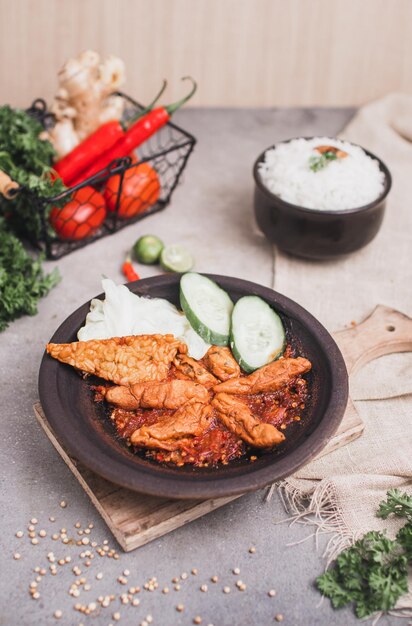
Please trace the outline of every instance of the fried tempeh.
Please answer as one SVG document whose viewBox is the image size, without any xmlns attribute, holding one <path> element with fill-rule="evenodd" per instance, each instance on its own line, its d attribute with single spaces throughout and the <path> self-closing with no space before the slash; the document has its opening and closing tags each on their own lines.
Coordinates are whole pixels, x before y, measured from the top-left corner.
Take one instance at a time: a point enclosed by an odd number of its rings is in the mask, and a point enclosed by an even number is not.
<svg viewBox="0 0 412 626">
<path fill-rule="evenodd" d="M 185 354 L 178 354 L 175 358 L 173 362 L 176 368 L 176 377 L 185 380 L 191 380 L 201 384 L 208 389 L 216 385 L 218 381 L 202 364 Z"/>
<path fill-rule="evenodd" d="M 85 372 L 95 375 L 119 385 L 128 385 L 140 382 L 151 381 L 163 381 L 167 376 L 170 365 L 178 352 L 185 353 L 188 348 L 172 335 L 158 335 L 139 335 L 113 338 L 102 340 L 94 340 L 74 342 L 69 344 L 48 344 L 46 348 L 48 353 L 54 358 Z"/>
<path fill-rule="evenodd" d="M 176 380 L 161 382 L 153 382 L 137 383 L 130 386 L 123 386 L 109 387 L 101 390 L 102 394 L 109 403 L 127 410 L 132 410 L 140 408 L 176 409 L 188 402 L 195 402 L 207 403 L 209 400 L 209 394 L 205 387 L 192 381 Z"/>
<path fill-rule="evenodd" d="M 188 403 L 181 407 L 172 415 L 164 418 L 152 425 L 145 425 L 138 429 L 131 435 L 130 440 L 134 445 L 148 448 L 161 449 L 170 451 L 179 449 L 190 444 L 194 438 L 202 434 L 209 426 L 214 413 L 210 404 L 194 403 Z"/>
<path fill-rule="evenodd" d="M 221 346 L 216 346 L 212 345 L 209 349 L 204 357 L 204 361 L 206 368 L 220 380 L 225 381 L 240 376 L 240 368 L 233 356 L 229 348 Z"/>
<path fill-rule="evenodd" d="M 272 425 L 262 422 L 253 415 L 248 407 L 240 400 L 235 397 L 225 393 L 218 393 L 212 401 L 212 406 L 216 409 L 218 418 L 228 429 L 244 441 L 254 447 L 261 448 L 270 448 L 282 442 L 286 437 Z"/>
<path fill-rule="evenodd" d="M 300 357 L 296 358 L 284 358 L 280 359 L 260 368 L 248 376 L 228 380 L 217 385 L 212 389 L 216 393 L 224 392 L 234 394 L 251 394 L 274 391 L 280 388 L 292 380 L 297 376 L 308 372 L 311 368 L 311 362 L 304 358 Z"/>
</svg>

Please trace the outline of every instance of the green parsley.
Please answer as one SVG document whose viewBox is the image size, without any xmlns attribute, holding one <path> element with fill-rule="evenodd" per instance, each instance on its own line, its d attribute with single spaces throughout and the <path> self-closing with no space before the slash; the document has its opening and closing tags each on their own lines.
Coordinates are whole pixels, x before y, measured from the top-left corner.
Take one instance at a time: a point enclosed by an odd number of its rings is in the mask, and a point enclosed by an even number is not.
<svg viewBox="0 0 412 626">
<path fill-rule="evenodd" d="M 60 278 L 57 269 L 53 270 L 50 274 L 45 275 L 41 266 L 42 256 L 34 258 L 26 251 L 19 239 L 7 229 L 4 219 L 0 219 L 0 332 L 6 329 L 10 322 L 24 314 L 33 315 L 37 313 L 37 304 L 39 299 L 44 296 L 59 282 Z"/>
<path fill-rule="evenodd" d="M 367 533 L 351 547 L 343 551 L 338 557 L 334 567 L 317 578 L 317 586 L 324 595 L 329 597 L 334 608 L 339 608 L 354 602 L 357 617 L 364 618 L 377 611 L 386 611 L 392 609 L 400 596 L 408 592 L 408 565 L 412 564 L 412 497 L 394 488 L 387 493 L 387 500 L 380 503 L 377 515 L 385 520 L 390 515 L 406 518 L 407 522 L 398 532 L 394 541 L 387 538 L 384 532 L 372 531 Z"/>
<path fill-rule="evenodd" d="M 33 197 L 51 198 L 66 190 L 60 178 L 52 179 L 52 160 L 55 154 L 52 144 L 46 139 L 41 139 L 44 130 L 41 124 L 25 111 L 5 105 L 0 107 L 0 168 L 23 188 L 12 200 L 6 200 L 0 197 L 0 210 L 3 214 L 7 214 L 10 222 L 17 231 L 22 231 L 37 240 L 41 237 L 42 228 L 38 205 L 33 201 Z"/>
<path fill-rule="evenodd" d="M 332 151 L 327 151 L 318 156 L 314 156 L 314 155 L 309 158 L 309 164 L 310 168 L 313 172 L 317 172 L 321 170 L 327 166 L 331 162 L 338 158 L 336 152 Z"/>
</svg>

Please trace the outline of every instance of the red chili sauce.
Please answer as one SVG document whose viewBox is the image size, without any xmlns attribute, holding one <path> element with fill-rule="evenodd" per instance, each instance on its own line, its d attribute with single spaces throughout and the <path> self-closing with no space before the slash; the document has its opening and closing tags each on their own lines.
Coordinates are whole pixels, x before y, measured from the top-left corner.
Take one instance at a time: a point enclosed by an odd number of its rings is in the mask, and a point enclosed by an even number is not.
<svg viewBox="0 0 412 626">
<path fill-rule="evenodd" d="M 179 466 L 187 464 L 199 467 L 214 466 L 218 464 L 226 465 L 231 461 L 247 456 L 252 460 L 256 459 L 255 450 L 232 433 L 215 417 L 211 422 L 210 428 L 200 436 L 194 438 L 190 446 L 182 446 L 178 451 L 151 450 L 134 448 L 136 452 L 144 452 L 146 457 L 155 460 L 160 463 L 167 463 Z M 300 421 L 304 409 L 309 395 L 307 380 L 299 376 L 277 392 L 260 393 L 251 395 L 237 396 L 239 400 L 243 401 L 261 421 L 270 423 L 283 432 L 292 421 Z M 162 409 L 139 409 L 130 411 L 119 408 L 112 408 L 111 417 L 119 437 L 131 445 L 129 439 L 132 433 L 144 424 L 149 425 L 158 422 L 164 417 L 172 415 L 175 411 Z M 288 346 L 285 352 L 285 356 L 293 356 L 291 348 Z M 103 399 L 97 390 L 95 398 L 97 401 Z M 167 379 L 174 378 L 173 367 Z"/>
</svg>

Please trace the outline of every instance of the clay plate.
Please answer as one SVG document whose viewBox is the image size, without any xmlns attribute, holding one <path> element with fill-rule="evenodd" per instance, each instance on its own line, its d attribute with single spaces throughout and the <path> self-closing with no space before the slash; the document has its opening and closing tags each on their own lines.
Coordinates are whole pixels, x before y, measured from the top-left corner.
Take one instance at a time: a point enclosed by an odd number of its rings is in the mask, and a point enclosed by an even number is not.
<svg viewBox="0 0 412 626">
<path fill-rule="evenodd" d="M 230 294 L 234 301 L 245 295 L 255 294 L 263 298 L 278 311 L 284 322 L 289 340 L 301 356 L 307 357 L 313 364 L 313 370 L 307 375 L 311 392 L 302 420 L 287 426 L 285 441 L 273 451 L 261 454 L 255 462 L 243 460 L 215 468 L 170 467 L 161 465 L 133 453 L 115 437 L 112 425 L 102 404 L 94 402 L 89 386 L 74 369 L 55 360 L 45 353 L 42 360 L 39 375 L 40 400 L 47 419 L 55 434 L 71 455 L 98 474 L 115 483 L 135 491 L 157 496 L 184 499 L 222 497 L 255 490 L 291 474 L 316 456 L 329 441 L 341 422 L 348 399 L 348 376 L 343 358 L 333 338 L 313 316 L 299 305 L 286 297 L 260 285 L 234 278 L 214 275 L 208 275 Z M 165 298 L 179 306 L 179 275 L 164 275 L 138 281 L 127 285 L 137 295 Z M 83 325 L 90 306 L 87 302 L 66 319 L 52 337 L 51 342 L 60 343 L 76 341 L 78 329 Z"/>
</svg>

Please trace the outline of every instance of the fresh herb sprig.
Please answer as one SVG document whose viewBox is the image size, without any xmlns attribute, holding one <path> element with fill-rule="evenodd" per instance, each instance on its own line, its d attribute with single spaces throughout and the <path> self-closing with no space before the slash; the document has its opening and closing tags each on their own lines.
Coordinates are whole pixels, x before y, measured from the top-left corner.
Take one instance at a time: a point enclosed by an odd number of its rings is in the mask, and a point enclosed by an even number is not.
<svg viewBox="0 0 412 626">
<path fill-rule="evenodd" d="M 385 520 L 390 515 L 406 518 L 407 522 L 398 532 L 395 540 L 388 539 L 384 532 L 372 531 L 367 533 L 351 547 L 343 551 L 338 557 L 334 568 L 317 577 L 317 586 L 324 595 L 330 598 L 333 608 L 339 608 L 354 602 L 357 617 L 364 618 L 377 611 L 387 611 L 394 607 L 399 597 L 408 592 L 408 565 L 412 564 L 412 497 L 394 488 L 387 492 L 387 501 L 381 501 L 377 515 Z"/>
<path fill-rule="evenodd" d="M 33 194 L 37 197 L 53 197 L 63 192 L 66 188 L 60 178 L 52 178 L 52 159 L 56 153 L 50 141 L 42 138 L 44 130 L 40 123 L 25 111 L 5 105 L 0 107 L 0 168 L 23 188 L 12 200 L 5 200 L 0 197 L 0 212 L 8 215 L 9 221 L 18 231 L 23 231 L 36 239 L 40 237 L 42 229 L 39 208 L 33 201 Z"/>
<path fill-rule="evenodd" d="M 310 168 L 313 172 L 317 172 L 321 170 L 327 166 L 331 161 L 337 160 L 338 157 L 335 151 L 327 151 L 317 156 L 310 156 L 309 160 L 309 164 Z"/>
<path fill-rule="evenodd" d="M 60 277 L 56 268 L 49 274 L 44 274 L 41 264 L 42 257 L 33 258 L 25 249 L 19 239 L 9 231 L 4 219 L 0 219 L 0 332 L 6 329 L 10 322 L 24 314 L 33 315 L 37 313 L 37 304 L 40 298 L 47 294 L 59 281 Z"/>
</svg>

